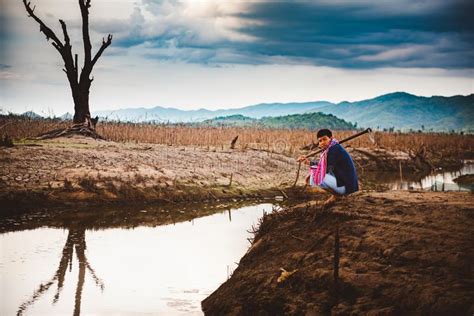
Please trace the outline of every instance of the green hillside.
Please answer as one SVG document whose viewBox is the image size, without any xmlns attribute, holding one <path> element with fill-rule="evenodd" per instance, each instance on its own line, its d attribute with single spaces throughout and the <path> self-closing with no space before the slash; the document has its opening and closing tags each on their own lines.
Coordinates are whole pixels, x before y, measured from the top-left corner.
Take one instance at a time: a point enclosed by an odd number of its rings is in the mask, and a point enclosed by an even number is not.
<svg viewBox="0 0 474 316">
<path fill-rule="evenodd" d="M 314 112 L 313 113 L 286 115 L 287 116 L 269 117 L 264 117 L 260 119 L 255 119 L 241 115 L 222 116 L 195 124 L 202 126 L 227 126 L 250 127 L 277 128 L 300 129 L 305 129 L 316 130 L 322 128 L 328 128 L 336 130 L 340 130 L 355 129 L 354 125 L 333 115 Z"/>
</svg>

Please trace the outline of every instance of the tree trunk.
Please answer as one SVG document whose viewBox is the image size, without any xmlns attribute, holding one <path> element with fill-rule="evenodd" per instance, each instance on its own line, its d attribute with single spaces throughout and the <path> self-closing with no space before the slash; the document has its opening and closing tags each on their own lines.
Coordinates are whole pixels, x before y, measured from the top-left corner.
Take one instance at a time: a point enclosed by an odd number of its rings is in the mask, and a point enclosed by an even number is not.
<svg viewBox="0 0 474 316">
<path fill-rule="evenodd" d="M 76 91 L 72 91 L 74 102 L 74 112 L 73 123 L 76 124 L 85 123 L 90 118 L 89 101 L 89 87 L 83 87 L 77 86 Z"/>
</svg>

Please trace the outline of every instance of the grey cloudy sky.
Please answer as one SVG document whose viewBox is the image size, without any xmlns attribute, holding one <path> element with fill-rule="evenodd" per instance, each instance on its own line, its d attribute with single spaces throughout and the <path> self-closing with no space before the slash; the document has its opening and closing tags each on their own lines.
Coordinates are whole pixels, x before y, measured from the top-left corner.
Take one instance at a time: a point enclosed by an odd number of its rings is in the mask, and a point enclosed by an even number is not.
<svg viewBox="0 0 474 316">
<path fill-rule="evenodd" d="M 263 102 L 286 102 L 324 100 L 336 102 L 359 100 L 394 91 L 403 91 L 424 96 L 466 94 L 474 93 L 474 20 L 470 16 L 474 9 L 474 1 L 458 0 L 444 1 L 382 0 L 254 1 L 220 0 L 91 0 L 90 25 L 93 49 L 97 50 L 103 37 L 110 33 L 114 35 L 113 42 L 96 65 L 90 98 L 92 111 L 128 107 L 150 107 L 158 105 L 185 109 L 238 107 Z M 1 0 L 0 35 L 2 43 L 0 51 L 0 107 L 5 111 L 21 112 L 31 110 L 45 114 L 61 114 L 74 108 L 59 54 L 39 31 L 38 25 L 28 17 L 20 0 Z M 82 55 L 80 11 L 76 0 L 30 0 L 36 7 L 35 13 L 60 35 L 59 18 L 64 19 L 68 26 L 74 51 Z"/>
</svg>

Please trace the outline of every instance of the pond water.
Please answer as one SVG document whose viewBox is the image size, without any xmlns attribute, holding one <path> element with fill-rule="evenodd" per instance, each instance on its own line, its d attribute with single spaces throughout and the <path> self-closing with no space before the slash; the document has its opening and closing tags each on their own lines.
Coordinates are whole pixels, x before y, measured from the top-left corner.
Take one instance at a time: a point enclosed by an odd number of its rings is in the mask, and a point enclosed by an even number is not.
<svg viewBox="0 0 474 316">
<path fill-rule="evenodd" d="M 132 314 L 195 315 L 202 314 L 200 302 L 226 281 L 250 245 L 248 239 L 252 235 L 247 231 L 257 224 L 264 211 L 270 213 L 274 205 L 267 203 L 233 209 L 185 222 L 155 227 L 118 228 L 91 230 L 72 225 L 66 228 L 42 228 L 5 233 L 0 235 L 0 315 L 26 314 L 45 315 L 65 314 L 69 315 L 94 314 L 128 315 Z"/>
<path fill-rule="evenodd" d="M 472 191 L 472 186 L 468 185 L 460 185 L 454 182 L 453 180 L 462 175 L 474 174 L 474 163 L 470 162 L 464 164 L 460 170 L 443 172 L 434 172 L 416 181 L 407 181 L 403 180 L 403 173 L 400 178 L 389 183 L 390 190 L 419 190 L 442 191 Z"/>
</svg>

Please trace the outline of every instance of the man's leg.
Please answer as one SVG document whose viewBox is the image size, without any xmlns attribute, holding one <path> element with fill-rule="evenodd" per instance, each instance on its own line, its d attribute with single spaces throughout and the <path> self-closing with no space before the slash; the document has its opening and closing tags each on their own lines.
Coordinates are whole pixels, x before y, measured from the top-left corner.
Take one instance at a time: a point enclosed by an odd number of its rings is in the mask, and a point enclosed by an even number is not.
<svg viewBox="0 0 474 316">
<path fill-rule="evenodd" d="M 330 193 L 331 193 L 331 195 L 324 203 L 325 206 L 332 205 L 336 200 L 344 195 L 346 190 L 345 191 L 345 186 L 338 187 L 336 178 L 331 174 L 326 174 L 323 181 L 320 186 L 323 189 Z"/>
</svg>

